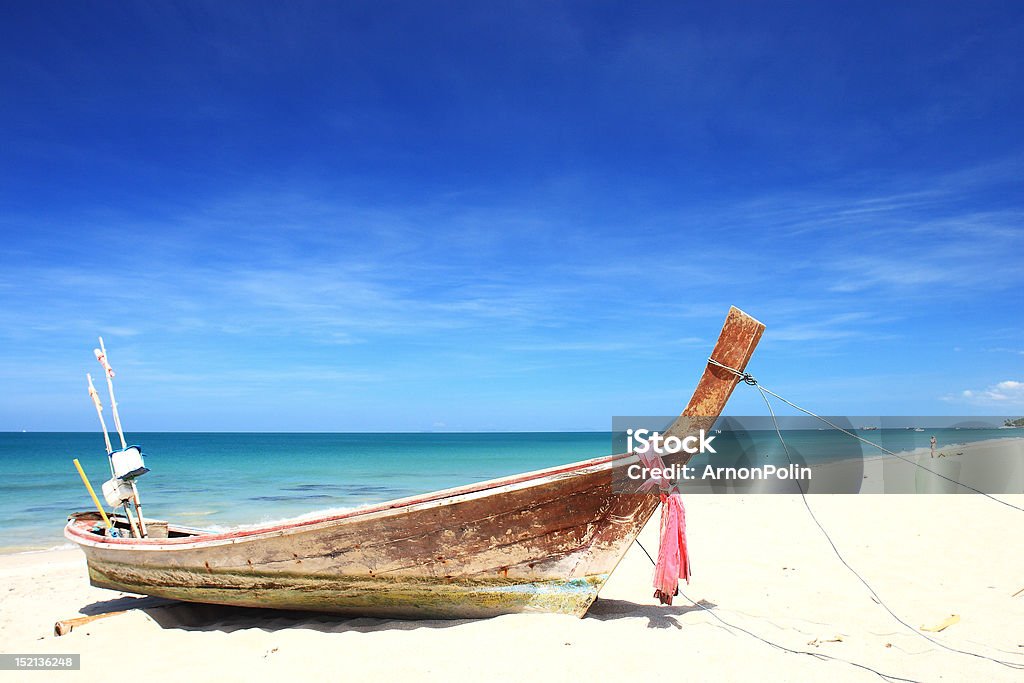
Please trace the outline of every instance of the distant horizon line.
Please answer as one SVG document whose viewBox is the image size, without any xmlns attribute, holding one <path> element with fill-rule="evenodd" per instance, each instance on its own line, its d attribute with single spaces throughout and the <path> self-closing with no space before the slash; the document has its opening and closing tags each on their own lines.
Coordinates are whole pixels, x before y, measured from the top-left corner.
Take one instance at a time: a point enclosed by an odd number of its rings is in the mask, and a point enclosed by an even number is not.
<svg viewBox="0 0 1024 683">
<path fill-rule="evenodd" d="M 496 429 L 492 430 L 338 430 L 229 430 L 166 430 L 132 431 L 131 434 L 312 434 L 449 434 L 485 433 L 502 434 L 527 433 L 604 433 L 604 430 L 590 429 L 549 429 L 517 430 Z M 92 434 L 96 432 L 80 430 L 0 430 L 0 434 L 19 434 L 23 433 L 42 434 Z"/>
<path fill-rule="evenodd" d="M 288 435 L 389 434 L 608 434 L 616 432 L 611 429 L 549 429 L 515 430 L 496 429 L 492 430 L 319 430 L 312 431 L 304 430 L 168 430 L 136 431 L 126 434 L 126 438 L 131 435 L 174 434 L 217 434 L 222 435 L 241 434 Z M 27 434 L 83 434 L 100 436 L 96 432 L 77 430 L 0 430 L 0 435 Z M 984 429 L 1024 429 L 1024 427 L 951 425 L 940 426 L 934 425 L 930 426 L 924 425 L 922 429 L 950 429 L 961 430 Z M 784 431 L 838 431 L 825 427 L 807 427 L 787 428 L 783 426 Z M 868 430 L 889 431 L 905 431 L 916 428 L 912 426 L 872 427 Z M 773 427 L 760 428 L 752 427 L 742 427 L 743 431 L 774 431 Z M 857 431 L 864 430 L 863 426 L 854 426 L 853 430 Z"/>
</svg>

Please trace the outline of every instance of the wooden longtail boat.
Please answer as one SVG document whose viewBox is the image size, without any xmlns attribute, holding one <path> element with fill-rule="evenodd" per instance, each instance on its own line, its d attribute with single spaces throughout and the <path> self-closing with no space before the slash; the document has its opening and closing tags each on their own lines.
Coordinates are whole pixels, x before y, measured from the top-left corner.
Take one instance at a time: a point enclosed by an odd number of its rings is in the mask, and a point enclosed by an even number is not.
<svg viewBox="0 0 1024 683">
<path fill-rule="evenodd" d="M 103 534 L 96 511 L 71 515 L 64 534 L 85 551 L 91 583 L 98 587 L 194 602 L 378 616 L 422 618 L 482 617 L 526 611 L 558 612 L 583 616 L 620 560 L 659 505 L 658 491 L 640 493 L 642 482 L 612 477 L 639 458 L 633 453 L 606 456 L 385 503 L 339 515 L 219 533 L 205 533 L 170 525 L 167 538 L 113 538 Z M 737 375 L 708 363 L 683 414 L 663 435 L 684 436 L 698 429 L 710 430 L 738 382 Z M 728 366 L 743 371 L 763 332 L 763 324 L 732 307 L 711 357 Z M 686 462 L 688 454 L 666 455 L 665 464 Z"/>
</svg>

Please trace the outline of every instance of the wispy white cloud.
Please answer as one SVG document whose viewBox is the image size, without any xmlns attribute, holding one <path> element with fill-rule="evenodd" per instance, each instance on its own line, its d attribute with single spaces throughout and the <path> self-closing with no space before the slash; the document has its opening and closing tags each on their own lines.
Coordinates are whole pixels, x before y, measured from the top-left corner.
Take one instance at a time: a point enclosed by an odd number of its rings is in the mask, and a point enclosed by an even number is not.
<svg viewBox="0 0 1024 683">
<path fill-rule="evenodd" d="M 992 348 L 986 350 L 994 353 L 1007 353 L 1019 355 L 1024 355 L 1024 349 L 1009 348 L 1003 347 Z"/>
<path fill-rule="evenodd" d="M 838 279 L 829 289 L 834 292 L 853 293 L 873 288 L 884 287 L 903 289 L 920 287 L 948 281 L 950 277 L 949 269 L 936 265 L 921 265 L 907 261 L 893 261 L 883 257 L 852 257 L 832 265 L 840 274 Z"/>
<path fill-rule="evenodd" d="M 544 344 L 528 344 L 512 345 L 505 347 L 508 351 L 531 352 L 619 352 L 636 348 L 637 344 L 633 342 L 610 342 L 588 341 L 580 341 L 576 342 L 552 342 Z"/>
<path fill-rule="evenodd" d="M 829 344 L 858 341 L 862 342 L 869 341 L 873 343 L 898 337 L 892 326 L 899 318 L 895 315 L 874 313 L 867 311 L 852 311 L 836 314 L 823 313 L 819 311 L 806 311 L 796 315 L 778 316 L 778 323 L 771 326 L 766 337 L 766 342 L 771 344 L 786 343 L 808 349 Z"/>
<path fill-rule="evenodd" d="M 1005 380 L 981 389 L 971 389 L 962 391 L 958 396 L 949 398 L 948 400 L 959 399 L 966 402 L 979 405 L 1014 407 L 1024 406 L 1024 382 L 1013 380 Z"/>
<path fill-rule="evenodd" d="M 0 340 L 39 374 L 2 373 L 19 387 L 43 379 L 51 389 L 80 382 L 96 334 L 104 334 L 119 366 L 133 369 L 135 381 L 160 385 L 173 396 L 197 396 L 205 376 L 210 396 L 244 393 L 254 402 L 264 387 L 318 392 L 316 400 L 347 405 L 344 392 L 358 386 L 364 395 L 389 396 L 385 386 L 444 381 L 466 387 L 482 377 L 537 382 L 586 383 L 620 360 L 652 373 L 692 351 L 698 362 L 729 304 L 737 304 L 769 325 L 763 344 L 780 363 L 824 354 L 852 365 L 886 362 L 866 351 L 884 343 L 908 349 L 924 343 L 923 333 L 903 320 L 916 315 L 940 316 L 952 300 L 974 306 L 1011 298 L 1024 279 L 1010 255 L 1024 252 L 1018 212 L 967 210 L 938 183 L 890 192 L 808 190 L 727 205 L 697 204 L 675 212 L 639 210 L 629 221 L 577 216 L 572 198 L 458 198 L 404 206 L 368 205 L 291 190 L 243 195 L 188 208 L 162 221 L 103 217 L 95 241 L 121 247 L 131 267 L 108 268 L 104 259 L 85 255 L 42 261 L 7 255 L 0 276 L 0 304 L 6 312 Z M 1012 306 L 1000 315 L 1001 338 L 986 325 L 986 345 L 1008 347 L 1017 339 Z M 1012 400 L 1014 389 L 997 385 L 956 399 L 974 404 Z M 928 339 L 950 348 L 963 342 L 956 324 L 931 328 Z M 831 364 L 828 372 L 841 379 L 857 372 Z M 56 363 L 84 350 L 83 363 Z"/>
</svg>

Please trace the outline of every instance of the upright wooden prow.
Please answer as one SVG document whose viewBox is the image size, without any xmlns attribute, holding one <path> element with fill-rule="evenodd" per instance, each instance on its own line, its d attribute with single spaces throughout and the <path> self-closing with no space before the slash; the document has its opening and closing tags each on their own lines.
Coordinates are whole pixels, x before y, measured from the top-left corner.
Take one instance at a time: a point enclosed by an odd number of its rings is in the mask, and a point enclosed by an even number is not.
<svg viewBox="0 0 1024 683">
<path fill-rule="evenodd" d="M 704 367 L 702 374 L 687 405 L 681 414 L 663 434 L 665 438 L 674 436 L 681 440 L 703 429 L 710 430 L 720 415 L 740 379 L 736 374 L 707 362 Z M 744 371 L 765 329 L 762 323 L 735 307 L 731 306 L 717 341 L 708 357 L 739 372 Z M 627 529 L 610 529 L 603 536 L 607 538 L 618 533 L 615 567 L 660 505 L 660 497 L 649 492 L 645 496 L 626 496 L 635 500 L 633 509 L 614 508 L 614 514 L 634 520 Z M 644 481 L 621 478 L 626 469 L 625 465 L 620 464 L 613 488 L 619 492 L 642 493 Z M 691 459 L 692 454 L 682 451 L 666 454 L 663 459 L 666 464 L 683 466 Z M 626 453 L 616 458 L 627 458 L 627 464 L 639 456 Z M 621 501 L 615 501 L 616 506 L 622 505 Z M 586 613 L 584 608 L 578 615 Z"/>
<path fill-rule="evenodd" d="M 721 413 L 740 379 L 736 374 L 709 363 L 704 368 L 702 375 L 686 407 L 673 425 L 665 432 L 666 436 L 674 434 L 678 436 L 700 429 L 710 429 Z M 764 324 L 734 306 L 729 311 L 716 344 L 709 357 L 722 364 L 741 372 L 745 369 L 765 329 Z"/>
</svg>

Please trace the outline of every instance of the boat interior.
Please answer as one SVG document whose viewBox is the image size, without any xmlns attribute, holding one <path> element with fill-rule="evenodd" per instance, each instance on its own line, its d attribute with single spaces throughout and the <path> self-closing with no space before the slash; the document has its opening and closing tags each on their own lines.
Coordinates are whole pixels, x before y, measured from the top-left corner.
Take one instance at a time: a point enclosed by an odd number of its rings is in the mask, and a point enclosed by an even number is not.
<svg viewBox="0 0 1024 683">
<path fill-rule="evenodd" d="M 185 538 L 206 535 L 214 532 L 175 525 L 171 525 L 166 521 L 146 518 L 147 538 Z M 68 517 L 69 521 L 75 521 L 79 523 L 79 528 L 88 528 L 91 521 L 90 533 L 102 537 L 111 537 L 111 531 L 96 511 L 74 513 Z M 109 520 L 117 531 L 120 538 L 135 538 L 132 526 L 128 519 L 122 515 L 108 515 Z"/>
</svg>

